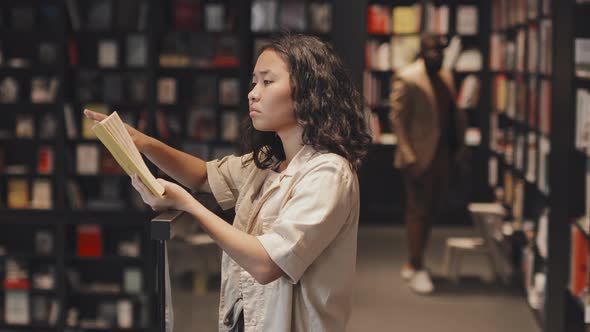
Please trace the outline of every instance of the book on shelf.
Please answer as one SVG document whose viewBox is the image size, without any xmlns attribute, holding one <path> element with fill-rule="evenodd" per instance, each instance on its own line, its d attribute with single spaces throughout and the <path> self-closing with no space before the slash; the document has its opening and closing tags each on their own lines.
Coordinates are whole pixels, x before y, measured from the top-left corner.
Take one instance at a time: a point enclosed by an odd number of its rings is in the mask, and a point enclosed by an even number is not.
<svg viewBox="0 0 590 332">
<path fill-rule="evenodd" d="M 200 26 L 201 19 L 200 15 L 201 7 L 200 9 L 201 4 L 197 1 L 185 0 L 174 0 L 174 22 L 175 28 L 180 29 L 186 29 L 195 28 Z"/>
<path fill-rule="evenodd" d="M 73 30 L 75 31 L 79 30 L 81 26 L 81 22 L 80 13 L 78 5 L 78 0 L 66 0 L 66 9 L 68 14 L 70 25 L 71 25 Z"/>
<path fill-rule="evenodd" d="M 76 210 L 77 209 L 82 209 L 84 205 L 83 201 L 82 192 L 78 183 L 72 179 L 68 179 L 66 183 L 66 190 L 69 208 Z"/>
<path fill-rule="evenodd" d="M 37 168 L 37 173 L 45 175 L 53 173 L 54 169 L 54 157 L 53 148 L 48 146 L 43 146 L 38 149 Z"/>
<path fill-rule="evenodd" d="M 444 5 L 436 6 L 431 3 L 428 3 L 425 8 L 425 26 L 424 31 L 431 33 L 441 35 L 447 34 L 449 30 L 449 20 L 450 16 L 449 11 L 449 5 Z"/>
<path fill-rule="evenodd" d="M 590 91 L 585 89 L 577 89 L 576 94 L 576 119 L 575 142 L 575 146 L 578 150 L 585 151 L 587 155 L 590 147 Z"/>
<path fill-rule="evenodd" d="M 329 3 L 320 3 L 314 2 L 309 4 L 309 30 L 313 32 L 323 33 L 327 33 L 331 30 L 332 24 L 332 5 Z"/>
<path fill-rule="evenodd" d="M 39 131 L 38 136 L 42 139 L 51 139 L 55 138 L 57 133 L 58 127 L 58 121 L 53 113 L 46 113 L 41 116 L 41 122 L 39 126 Z"/>
<path fill-rule="evenodd" d="M 536 24 L 529 24 L 528 29 L 528 51 L 527 49 L 528 55 L 527 63 L 528 65 L 528 73 L 537 73 L 539 70 L 539 50 L 538 25 Z"/>
<path fill-rule="evenodd" d="M 117 113 L 113 112 L 112 114 L 92 127 L 92 129 L 96 135 L 112 154 L 117 161 L 130 177 L 136 173 L 141 180 L 155 196 L 162 197 L 164 193 L 164 188 L 155 178 L 148 168 L 123 123 Z"/>
<path fill-rule="evenodd" d="M 443 59 L 442 68 L 446 69 L 450 71 L 454 68 L 457 60 L 461 52 L 462 48 L 462 42 L 460 36 L 453 36 L 450 41 L 448 45 L 444 50 L 443 55 Z"/>
<path fill-rule="evenodd" d="M 422 10 L 422 5 L 417 4 L 410 6 L 397 6 L 393 7 L 392 12 L 392 32 L 396 34 L 420 33 Z"/>
<path fill-rule="evenodd" d="M 498 159 L 495 157 L 490 157 L 488 161 L 488 182 L 491 187 L 496 187 L 498 184 Z"/>
<path fill-rule="evenodd" d="M 537 151 L 537 137 L 534 132 L 530 132 L 527 136 L 527 168 L 525 173 L 525 177 L 528 182 L 533 183 L 536 181 Z"/>
<path fill-rule="evenodd" d="M 528 123 L 529 127 L 533 128 L 537 128 L 537 112 L 538 96 L 539 98 L 537 86 L 538 86 L 538 81 L 537 76 L 529 76 L 529 82 L 528 87 L 529 91 L 528 95 L 529 99 L 528 106 Z M 524 121 L 524 116 L 523 119 Z"/>
<path fill-rule="evenodd" d="M 158 103 L 163 104 L 172 104 L 176 103 L 177 97 L 177 83 L 175 78 L 160 78 L 157 83 L 158 91 L 157 95 L 158 97 Z"/>
<path fill-rule="evenodd" d="M 251 23 L 250 27 L 252 32 L 269 32 L 276 31 L 278 28 L 277 20 L 278 8 L 278 4 L 276 0 L 254 0 L 251 5 Z"/>
<path fill-rule="evenodd" d="M 301 2 L 293 1 L 282 1 L 280 8 L 280 12 L 279 16 L 280 24 L 281 28 L 293 31 L 302 31 L 306 30 L 307 23 L 306 20 L 306 16 L 305 3 Z"/>
<path fill-rule="evenodd" d="M 31 86 L 30 97 L 32 103 L 53 103 L 55 100 L 59 85 L 59 80 L 56 78 L 34 77 L 31 81 Z"/>
<path fill-rule="evenodd" d="M 34 118 L 32 114 L 17 114 L 15 121 L 15 137 L 20 138 L 26 138 L 31 139 L 34 137 L 35 129 L 35 123 Z"/>
<path fill-rule="evenodd" d="M 455 71 L 460 72 L 476 72 L 481 70 L 483 65 L 483 61 L 481 53 L 478 49 L 473 48 L 469 49 L 464 49 L 459 55 L 457 59 L 454 67 Z"/>
<path fill-rule="evenodd" d="M 127 37 L 126 50 L 126 60 L 127 66 L 132 67 L 143 67 L 147 65 L 148 49 L 148 45 L 146 36 L 138 34 L 139 35 L 131 35 Z"/>
<path fill-rule="evenodd" d="M 207 141 L 216 139 L 217 133 L 217 123 L 214 109 L 208 108 L 194 108 L 189 110 L 188 114 L 187 121 L 186 133 L 187 137 L 198 140 L 202 140 Z"/>
<path fill-rule="evenodd" d="M 464 109 L 476 108 L 479 102 L 480 90 L 480 80 L 476 75 L 470 74 L 463 79 L 461 86 L 457 95 L 457 107 Z"/>
<path fill-rule="evenodd" d="M 98 44 L 98 66 L 104 68 L 112 68 L 118 66 L 118 43 L 114 40 L 101 40 Z"/>
<path fill-rule="evenodd" d="M 238 44 L 238 40 L 236 36 L 228 35 L 222 35 L 217 38 L 215 46 L 214 55 L 210 63 L 215 67 L 219 68 L 224 67 L 235 67 L 239 65 Z"/>
<path fill-rule="evenodd" d="M 64 118 L 66 133 L 68 139 L 74 139 L 78 136 L 78 132 L 71 104 L 70 105 L 69 103 L 64 105 Z"/>
<path fill-rule="evenodd" d="M 545 137 L 540 137 L 539 142 L 539 177 L 537 183 L 539 190 L 546 195 L 550 195 L 549 174 L 549 155 L 551 151 L 551 145 L 550 140 Z"/>
<path fill-rule="evenodd" d="M 541 80 L 540 84 L 539 101 L 539 128 L 544 135 L 549 135 L 551 131 L 551 104 L 552 96 L 551 81 L 547 80 Z"/>
<path fill-rule="evenodd" d="M 456 11 L 456 33 L 460 35 L 470 36 L 478 33 L 479 18 L 479 14 L 477 6 L 473 5 L 458 5 Z"/>
<path fill-rule="evenodd" d="M 365 45 L 365 63 L 366 67 L 371 69 L 384 71 L 391 70 L 391 57 L 390 55 L 391 47 L 389 42 L 380 42 L 376 40 L 369 40 Z"/>
<path fill-rule="evenodd" d="M 36 209 L 53 209 L 52 198 L 52 185 L 50 180 L 46 179 L 35 179 L 32 184 L 32 193 L 31 208 Z"/>
<path fill-rule="evenodd" d="M 226 82 L 223 85 L 228 84 L 226 78 L 221 78 L 218 82 L 216 77 L 211 75 L 200 75 L 194 78 L 191 92 L 192 98 L 192 104 L 197 107 L 214 107 L 216 101 L 215 97 L 218 92 L 216 88 L 219 83 L 219 100 L 221 103 L 221 99 L 227 96 L 228 91 L 223 89 L 222 82 Z M 230 87 L 233 83 L 229 83 Z M 231 93 L 237 93 L 236 91 Z"/>
<path fill-rule="evenodd" d="M 77 100 L 81 102 L 90 102 L 98 100 L 102 97 L 100 94 L 100 76 L 98 70 L 93 70 L 81 69 L 76 71 L 76 76 L 75 89 Z"/>
<path fill-rule="evenodd" d="M 589 79 L 590 77 L 590 38 L 575 38 L 575 73 L 577 77 Z"/>
<path fill-rule="evenodd" d="M 552 20 L 548 19 L 543 19 L 540 23 L 539 31 L 540 39 L 539 71 L 543 74 L 550 75 L 552 72 L 552 65 L 553 43 L 553 37 Z"/>
<path fill-rule="evenodd" d="M 102 229 L 99 225 L 91 224 L 85 224 L 81 225 L 77 225 L 76 231 L 77 237 L 77 246 L 76 253 L 78 257 L 102 257 L 104 253 L 103 244 L 103 234 Z"/>
<path fill-rule="evenodd" d="M 235 78 L 221 78 L 219 81 L 219 104 L 225 106 L 235 106 L 239 104 L 240 96 L 240 88 L 239 79 Z"/>
<path fill-rule="evenodd" d="M 42 42 L 39 44 L 38 55 L 38 63 L 46 65 L 55 65 L 58 60 L 58 51 L 56 43 L 50 42 Z"/>
<path fill-rule="evenodd" d="M 7 199 L 7 207 L 13 209 L 25 209 L 29 207 L 29 184 L 27 180 L 22 178 L 9 178 L 7 188 L 8 188 Z"/>
<path fill-rule="evenodd" d="M 0 81 L 0 103 L 16 103 L 19 98 L 19 82 L 15 78 L 8 76 Z"/>
<path fill-rule="evenodd" d="M 222 135 L 222 140 L 232 142 L 238 140 L 240 136 L 239 134 L 240 130 L 240 121 L 238 113 L 233 111 L 227 111 L 222 113 L 221 121 Z"/>
<path fill-rule="evenodd" d="M 95 175 L 99 174 L 99 147 L 95 144 L 85 143 L 81 143 L 76 146 L 76 170 L 77 174 L 84 175 Z"/>
<path fill-rule="evenodd" d="M 391 10 L 389 6 L 377 4 L 372 4 L 368 6 L 367 15 L 367 32 L 375 34 L 385 34 L 390 33 L 392 25 L 391 24 Z"/>
<path fill-rule="evenodd" d="M 587 237 L 582 230 L 573 224 L 569 227 L 571 228 L 570 255 L 570 268 L 568 288 L 573 296 L 581 297 L 588 287 L 588 259 L 589 261 L 588 241 Z"/>
<path fill-rule="evenodd" d="M 225 27 L 225 8 L 224 4 L 220 3 L 208 3 L 204 5 L 204 26 L 207 31 L 223 31 Z"/>
<path fill-rule="evenodd" d="M 148 81 L 145 76 L 146 75 L 139 74 L 129 74 L 126 78 L 129 98 L 131 102 L 136 103 L 145 103 L 147 96 Z"/>
</svg>

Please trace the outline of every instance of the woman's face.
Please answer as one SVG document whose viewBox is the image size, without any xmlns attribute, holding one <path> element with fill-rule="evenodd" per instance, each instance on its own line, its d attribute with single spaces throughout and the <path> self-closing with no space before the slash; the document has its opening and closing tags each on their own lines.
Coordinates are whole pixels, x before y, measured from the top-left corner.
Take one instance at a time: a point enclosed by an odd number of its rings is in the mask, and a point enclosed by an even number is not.
<svg viewBox="0 0 590 332">
<path fill-rule="evenodd" d="M 252 88 L 248 95 L 249 103 L 249 115 L 252 120 L 254 128 L 259 131 L 276 132 L 286 131 L 298 125 L 294 112 L 294 103 L 291 95 L 290 76 L 287 65 L 277 53 L 271 50 L 265 50 L 258 58 L 253 72 L 252 83 Z"/>
</svg>

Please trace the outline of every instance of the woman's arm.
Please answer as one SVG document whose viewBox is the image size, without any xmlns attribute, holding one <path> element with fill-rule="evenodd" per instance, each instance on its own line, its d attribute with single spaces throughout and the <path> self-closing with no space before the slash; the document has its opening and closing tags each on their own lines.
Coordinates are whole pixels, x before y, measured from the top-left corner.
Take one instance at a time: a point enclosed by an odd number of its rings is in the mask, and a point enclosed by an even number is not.
<svg viewBox="0 0 590 332">
<path fill-rule="evenodd" d="M 254 236 L 246 233 L 235 228 L 206 208 L 180 186 L 162 179 L 157 179 L 165 187 L 165 196 L 161 198 L 155 197 L 136 175 L 132 177 L 132 186 L 138 191 L 145 203 L 151 206 L 153 210 L 159 211 L 171 208 L 189 213 L 225 252 L 238 264 L 247 271 L 261 284 L 268 284 L 285 274 L 271 258 L 258 239 Z"/>
<path fill-rule="evenodd" d="M 159 168 L 167 174 L 185 186 L 192 189 L 197 189 L 204 183 L 207 178 L 207 173 L 205 161 L 191 155 L 175 149 L 154 138 L 144 134 L 125 123 L 126 128 L 138 150 L 142 153 Z M 100 121 L 108 117 L 106 115 L 88 110 L 84 110 L 85 116 L 96 121 Z"/>
<path fill-rule="evenodd" d="M 198 188 L 204 183 L 207 178 L 207 171 L 205 161 L 201 159 L 171 147 L 160 141 L 146 135 L 146 142 L 142 145 L 141 152 L 160 169 L 180 183 L 193 190 Z"/>
<path fill-rule="evenodd" d="M 199 203 L 195 204 L 191 204 L 185 211 L 198 221 L 200 225 L 227 254 L 239 265 L 254 277 L 258 283 L 265 285 L 283 276 L 283 272 L 279 267 L 271 258 L 257 237 L 246 233 L 235 228 L 204 207 Z"/>
</svg>

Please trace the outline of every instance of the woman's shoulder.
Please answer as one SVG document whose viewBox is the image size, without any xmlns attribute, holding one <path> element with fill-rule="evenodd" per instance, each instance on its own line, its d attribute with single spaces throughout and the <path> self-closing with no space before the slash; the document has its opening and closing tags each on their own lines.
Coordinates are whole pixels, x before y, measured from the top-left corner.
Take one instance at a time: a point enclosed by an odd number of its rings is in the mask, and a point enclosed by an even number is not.
<svg viewBox="0 0 590 332">
<path fill-rule="evenodd" d="M 333 168 L 333 169 L 346 176 L 352 176 L 357 173 L 353 169 L 349 161 L 340 155 L 332 152 L 324 151 L 316 151 L 312 156 L 307 164 L 307 167 L 314 168 L 321 167 L 321 166 Z"/>
</svg>

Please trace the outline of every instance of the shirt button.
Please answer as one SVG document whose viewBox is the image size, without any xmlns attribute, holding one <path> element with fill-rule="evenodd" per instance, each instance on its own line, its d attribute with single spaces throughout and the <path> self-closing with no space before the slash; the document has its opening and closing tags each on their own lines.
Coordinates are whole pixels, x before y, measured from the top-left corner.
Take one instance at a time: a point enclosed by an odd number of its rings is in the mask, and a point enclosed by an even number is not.
<svg viewBox="0 0 590 332">
<path fill-rule="evenodd" d="M 251 325 L 255 326 L 257 323 L 256 319 L 252 319 L 250 322 Z"/>
</svg>

